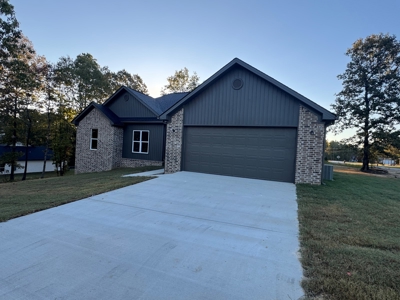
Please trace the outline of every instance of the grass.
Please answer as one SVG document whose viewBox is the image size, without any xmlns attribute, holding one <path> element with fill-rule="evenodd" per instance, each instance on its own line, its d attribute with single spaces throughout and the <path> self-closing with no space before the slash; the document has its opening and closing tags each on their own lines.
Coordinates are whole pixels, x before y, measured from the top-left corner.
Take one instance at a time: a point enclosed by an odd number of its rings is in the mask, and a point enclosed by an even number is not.
<svg viewBox="0 0 400 300">
<path fill-rule="evenodd" d="M 37 172 L 39 173 L 27 173 L 26 180 L 39 179 L 40 179 L 41 173 L 42 172 Z M 0 184 L 3 183 L 9 182 L 9 180 L 10 174 L 0 174 Z M 57 177 L 57 173 L 55 171 L 53 172 L 46 172 L 45 174 L 45 178 Z M 14 182 L 19 181 L 21 181 L 23 174 L 18 174 L 20 173 L 16 174 L 15 175 Z M 64 176 L 67 176 L 74 175 L 74 171 L 72 170 L 67 172 L 66 172 Z"/>
<path fill-rule="evenodd" d="M 330 165 L 337 166 L 342 166 L 349 167 L 357 169 L 361 169 L 362 165 L 362 163 L 360 162 L 353 162 L 339 163 L 331 161 L 326 161 L 325 163 Z M 400 166 L 398 165 L 393 166 L 387 165 L 378 164 L 378 166 L 376 163 L 372 163 L 371 165 L 370 163 L 370 167 L 377 167 L 394 168 L 396 169 L 400 168 Z"/>
<path fill-rule="evenodd" d="M 298 198 L 301 248 L 302 262 L 305 278 L 302 283 L 308 297 L 321 299 L 400 299 L 400 179 L 378 177 L 361 174 L 350 174 L 334 172 L 334 181 L 328 181 L 322 186 L 298 185 L 297 190 Z"/>
<path fill-rule="evenodd" d="M 361 169 L 362 165 L 362 163 L 346 162 L 345 164 L 341 163 L 338 163 L 329 161 L 324 163 L 327 163 L 325 164 L 336 166 L 343 166 L 357 169 Z"/>
<path fill-rule="evenodd" d="M 140 168 L 123 168 L 105 172 L 73 175 L 72 171 L 69 175 L 61 177 L 47 177 L 43 179 L 34 179 L 34 175 L 30 180 L 24 181 L 17 181 L 0 184 L 0 223 L 10 219 L 64 204 L 98 194 L 130 185 L 144 181 L 149 179 L 149 177 L 120 177 L 123 175 L 141 172 L 161 168 L 159 167 L 142 167 Z"/>
</svg>

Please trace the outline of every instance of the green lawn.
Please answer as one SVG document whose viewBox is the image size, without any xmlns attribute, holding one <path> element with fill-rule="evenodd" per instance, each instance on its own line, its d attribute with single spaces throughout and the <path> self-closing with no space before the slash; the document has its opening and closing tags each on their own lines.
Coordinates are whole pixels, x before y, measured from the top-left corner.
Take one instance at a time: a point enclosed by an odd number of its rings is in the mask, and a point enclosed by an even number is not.
<svg viewBox="0 0 400 300">
<path fill-rule="evenodd" d="M 400 179 L 376 177 L 363 174 L 350 174 L 334 172 L 334 181 L 325 181 L 326 185 L 319 186 L 297 185 L 302 263 L 304 270 L 305 279 L 302 284 L 308 297 L 323 297 L 323 299 L 400 299 Z"/>
<path fill-rule="evenodd" d="M 327 161 L 326 164 L 328 164 L 336 166 L 343 166 L 350 167 L 358 169 L 361 169 L 362 165 L 362 163 L 360 162 L 353 162 L 339 163 L 331 161 Z M 395 168 L 399 169 L 400 167 L 399 165 L 392 166 L 388 165 L 379 164 L 371 163 L 370 166 L 372 167 L 376 167 Z"/>
<path fill-rule="evenodd" d="M 27 173 L 26 180 L 39 179 L 40 179 L 41 173 L 41 172 L 37 173 Z M 0 174 L 0 184 L 3 183 L 10 182 L 9 177 L 10 179 L 10 175 L 8 174 Z M 57 173 L 55 172 L 46 172 L 45 174 L 45 178 L 57 177 Z M 15 175 L 14 182 L 21 181 L 23 174 L 16 174 Z M 64 176 L 67 176 L 74 175 L 74 171 L 72 170 L 67 172 L 66 172 Z"/>
<path fill-rule="evenodd" d="M 154 169 L 158 169 L 161 167 L 143 167 L 141 168 L 123 168 L 105 172 L 95 173 L 91 173 L 75 175 L 71 172 L 66 176 L 60 177 L 47 177 L 43 179 L 34 179 L 40 177 L 40 174 L 30 175 L 30 180 L 10 182 L 0 184 L 0 223 L 10 219 L 67 203 L 105 192 L 141 182 L 149 179 L 149 177 L 120 177 L 123 175 L 141 172 Z"/>
</svg>

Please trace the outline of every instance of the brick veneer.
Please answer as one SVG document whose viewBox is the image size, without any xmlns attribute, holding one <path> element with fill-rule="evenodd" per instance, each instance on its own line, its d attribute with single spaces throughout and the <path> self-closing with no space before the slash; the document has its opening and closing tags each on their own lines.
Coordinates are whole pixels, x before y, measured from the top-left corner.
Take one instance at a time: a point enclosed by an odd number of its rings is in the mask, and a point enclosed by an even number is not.
<svg viewBox="0 0 400 300">
<path fill-rule="evenodd" d="M 322 168 L 323 161 L 322 158 L 325 133 L 325 128 L 324 123 L 318 121 L 318 116 L 313 113 L 305 107 L 300 106 L 298 131 L 295 178 L 295 183 L 321 184 Z"/>
<path fill-rule="evenodd" d="M 167 124 L 166 135 L 166 140 L 165 163 L 165 173 L 173 173 L 177 172 L 181 170 L 181 161 L 182 145 L 183 123 L 184 110 L 182 109 L 172 116 L 171 121 Z"/>
<path fill-rule="evenodd" d="M 120 167 L 133 167 L 131 168 L 146 166 L 162 166 L 163 162 L 161 161 L 142 160 L 125 158 L 122 158 L 120 163 Z"/>
<path fill-rule="evenodd" d="M 96 109 L 92 109 L 78 125 L 77 128 L 76 147 L 75 174 L 82 173 L 107 171 L 119 167 L 159 166 L 162 166 L 162 161 L 139 160 L 124 158 L 122 158 L 123 134 L 123 128 L 111 126 L 110 121 L 100 112 Z M 91 129 L 98 129 L 98 150 L 90 150 Z"/>
</svg>

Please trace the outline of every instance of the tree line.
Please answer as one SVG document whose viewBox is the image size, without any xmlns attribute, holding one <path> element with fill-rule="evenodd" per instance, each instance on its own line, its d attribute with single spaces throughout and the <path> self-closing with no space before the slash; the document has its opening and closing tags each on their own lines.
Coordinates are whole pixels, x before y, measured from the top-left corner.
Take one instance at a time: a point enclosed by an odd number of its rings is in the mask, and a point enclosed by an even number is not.
<svg viewBox="0 0 400 300">
<path fill-rule="evenodd" d="M 10 145 L 12 150 L 0 158 L 0 164 L 6 164 L 11 165 L 10 180 L 14 179 L 15 168 L 21 167 L 18 163 L 18 159 L 23 153 L 16 151 L 17 144 L 32 145 L 46 145 L 46 151 L 50 146 L 53 151 L 53 159 L 57 169 L 62 176 L 74 152 L 75 129 L 70 122 L 76 114 L 83 110 L 92 101 L 102 102 L 114 91 L 122 85 L 126 86 L 147 94 L 147 88 L 140 76 L 136 74 L 131 74 L 125 70 L 112 72 L 106 67 L 101 67 L 90 53 L 79 54 L 74 60 L 68 56 L 62 57 L 55 63 L 48 62 L 45 57 L 37 54 L 30 40 L 21 31 L 15 15 L 14 8 L 8 1 L 0 1 L 0 58 L 1 62 L 0 71 L 0 143 Z M 23 179 L 26 179 L 26 161 Z M 28 150 L 24 156 L 28 160 Z M 44 177 L 45 164 L 44 160 L 43 173 Z"/>
<path fill-rule="evenodd" d="M 326 141 L 325 146 L 324 159 L 327 161 L 333 160 L 337 160 L 349 162 L 362 162 L 364 154 L 362 149 L 356 144 L 352 143 L 348 143 L 344 141 Z M 389 146 L 385 147 L 380 147 L 376 148 L 377 144 L 372 144 L 374 145 L 370 148 L 369 159 L 370 164 L 377 164 L 381 163 L 386 159 L 391 159 L 395 164 L 399 164 L 400 154 L 400 147 Z"/>
<path fill-rule="evenodd" d="M 107 66 L 100 66 L 95 58 L 90 53 L 83 53 L 74 58 L 64 56 L 54 63 L 50 62 L 43 56 L 36 53 L 32 43 L 21 31 L 15 14 L 13 5 L 7 0 L 1 0 L 0 6 L 0 144 L 11 145 L 11 152 L 6 153 L 0 157 L 0 165 L 11 165 L 10 181 L 14 180 L 15 169 L 22 167 L 17 160 L 24 154 L 17 151 L 17 145 L 22 144 L 26 146 L 44 145 L 45 149 L 42 178 L 45 172 L 47 151 L 51 147 L 53 154 L 53 160 L 60 175 L 64 174 L 68 167 L 68 162 L 74 159 L 76 129 L 71 123 L 73 118 L 93 101 L 100 103 L 104 102 L 112 93 L 122 86 L 128 87 L 148 95 L 147 86 L 138 74 L 132 74 L 124 69 L 117 72 L 111 72 Z M 191 90 L 197 86 L 199 79 L 196 73 L 190 77 L 187 68 L 176 72 L 174 76 L 168 77 L 169 84 L 162 89 L 162 93 Z M 28 159 L 28 149 L 25 154 L 25 164 L 23 181 L 26 177 Z"/>
</svg>

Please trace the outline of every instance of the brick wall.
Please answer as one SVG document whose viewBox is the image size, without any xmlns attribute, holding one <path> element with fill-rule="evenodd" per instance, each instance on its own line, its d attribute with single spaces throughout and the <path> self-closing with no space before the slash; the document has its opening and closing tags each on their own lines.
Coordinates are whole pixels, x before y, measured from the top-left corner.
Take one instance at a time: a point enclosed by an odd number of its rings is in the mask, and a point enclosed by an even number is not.
<svg viewBox="0 0 400 300">
<path fill-rule="evenodd" d="M 100 172 L 110 170 L 118 165 L 117 151 L 122 148 L 122 129 L 120 128 L 111 126 L 110 121 L 101 113 L 96 109 L 92 109 L 80 123 L 77 129 L 76 150 L 75 173 Z M 98 129 L 98 150 L 90 150 L 91 129 Z M 115 145 L 116 142 L 120 144 Z"/>
<path fill-rule="evenodd" d="M 167 124 L 166 135 L 166 140 L 165 163 L 165 173 L 173 173 L 181 171 L 181 161 L 182 145 L 183 123 L 184 110 L 182 109 L 172 116 L 171 121 Z"/>
<path fill-rule="evenodd" d="M 318 116 L 313 113 L 305 107 L 300 106 L 297 145 L 296 166 L 295 183 L 321 184 L 322 168 L 323 161 L 322 158 L 325 133 L 325 124 L 318 121 Z"/>
<path fill-rule="evenodd" d="M 122 158 L 123 136 L 123 128 L 111 126 L 110 121 L 100 112 L 96 109 L 92 109 L 79 124 L 77 128 L 76 149 L 75 174 L 82 173 L 107 171 L 119 167 L 159 166 L 162 166 L 163 161 L 136 160 L 134 159 Z M 90 150 L 91 129 L 98 129 L 98 150 Z"/>
<path fill-rule="evenodd" d="M 163 162 L 161 161 L 144 160 L 132 159 L 126 158 L 122 158 L 120 163 L 120 167 L 133 167 L 131 168 L 146 166 L 160 166 L 160 168 L 163 164 Z"/>
</svg>

